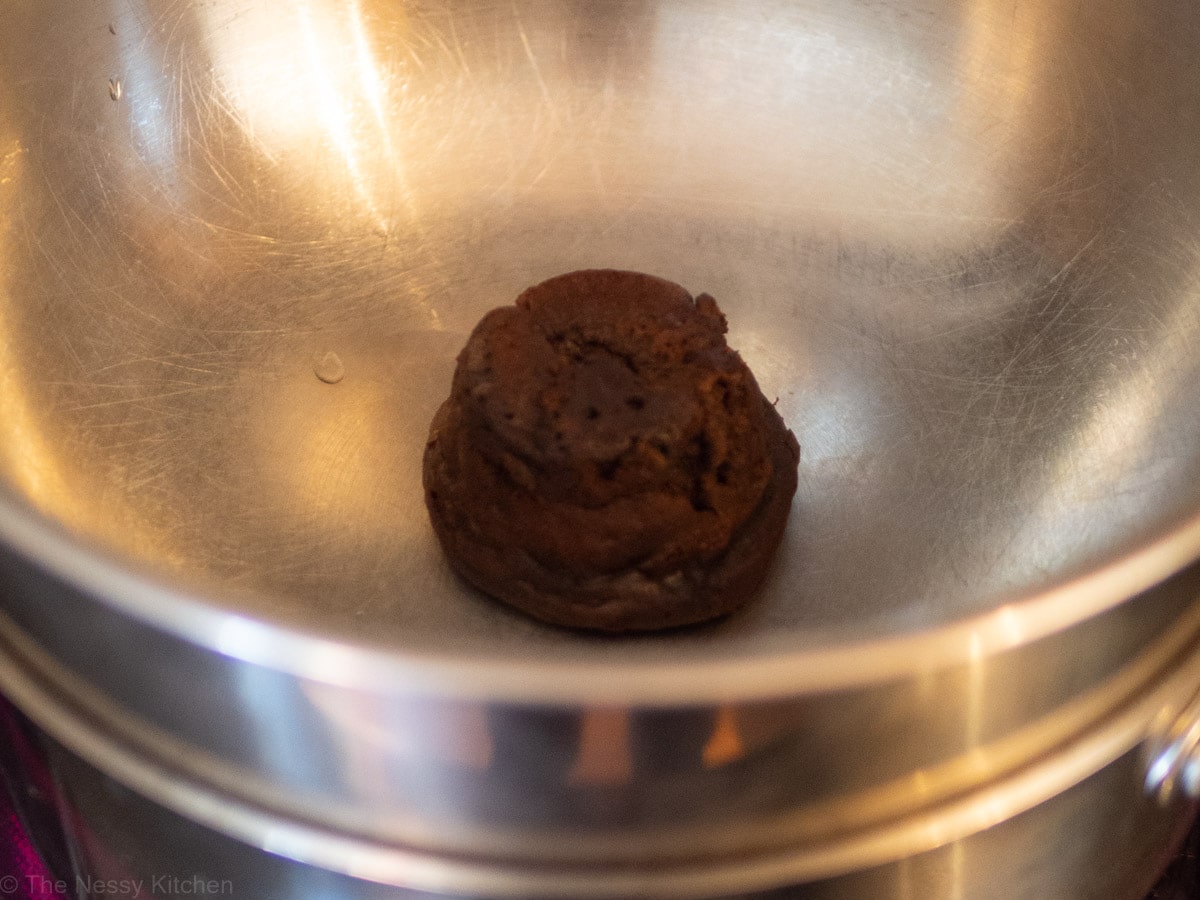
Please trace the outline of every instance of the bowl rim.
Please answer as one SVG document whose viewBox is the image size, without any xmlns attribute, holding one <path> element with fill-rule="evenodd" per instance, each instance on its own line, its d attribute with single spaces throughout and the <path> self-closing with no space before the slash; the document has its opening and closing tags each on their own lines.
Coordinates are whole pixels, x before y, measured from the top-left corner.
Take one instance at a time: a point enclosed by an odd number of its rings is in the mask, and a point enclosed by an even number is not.
<svg viewBox="0 0 1200 900">
<path fill-rule="evenodd" d="M 223 607 L 208 590 L 167 577 L 71 533 L 62 526 L 0 492 L 0 541 L 26 560 L 92 600 L 149 627 L 225 657 L 313 681 L 365 692 L 414 692 L 448 698 L 522 703 L 683 705 L 772 699 L 867 686 L 970 663 L 1030 644 L 1102 614 L 1176 574 L 1200 558 L 1200 511 L 1128 552 L 1069 579 L 980 613 L 910 633 L 839 641 L 817 648 L 789 649 L 780 641 L 751 656 L 733 656 L 716 660 L 582 660 L 466 658 L 443 651 L 393 650 L 329 636 L 296 624 L 272 621 Z"/>
</svg>

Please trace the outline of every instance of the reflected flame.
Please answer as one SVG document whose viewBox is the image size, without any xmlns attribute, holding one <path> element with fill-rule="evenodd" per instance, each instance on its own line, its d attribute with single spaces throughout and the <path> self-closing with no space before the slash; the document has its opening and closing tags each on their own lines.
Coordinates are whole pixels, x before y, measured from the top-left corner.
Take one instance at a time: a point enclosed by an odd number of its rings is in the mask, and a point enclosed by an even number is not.
<svg viewBox="0 0 1200 900">
<path fill-rule="evenodd" d="M 737 719 L 734 707 L 722 705 L 717 711 L 713 732 L 703 750 L 702 756 L 705 767 L 716 768 L 734 762 L 746 755 L 746 750 Z"/>
<path fill-rule="evenodd" d="M 632 753 L 629 714 L 623 709 L 596 709 L 586 712 L 582 721 L 578 754 L 568 778 L 571 784 L 607 785 L 612 786 L 627 784 L 632 781 L 634 766 Z"/>
</svg>

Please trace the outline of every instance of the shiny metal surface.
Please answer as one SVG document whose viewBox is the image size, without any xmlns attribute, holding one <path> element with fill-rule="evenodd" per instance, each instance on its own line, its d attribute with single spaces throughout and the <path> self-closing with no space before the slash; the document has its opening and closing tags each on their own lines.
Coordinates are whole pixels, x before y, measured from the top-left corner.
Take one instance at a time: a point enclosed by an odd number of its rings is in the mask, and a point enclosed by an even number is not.
<svg viewBox="0 0 1200 900">
<path fill-rule="evenodd" d="M 515 702 L 496 696 L 456 694 L 452 685 L 400 678 L 367 688 L 295 676 L 218 655 L 143 628 L 8 558 L 5 602 L 29 631 L 0 616 L 0 686 L 42 726 L 95 767 L 154 801 L 163 817 L 181 815 L 246 843 L 313 866 L 389 884 L 482 896 L 627 896 L 698 896 L 717 883 L 723 892 L 832 877 L 928 852 L 1043 804 L 1158 733 L 1162 723 L 1181 720 L 1200 680 L 1200 567 L 1191 568 L 1107 613 L 1037 642 L 947 667 L 931 663 L 914 676 L 850 688 L 765 697 L 741 696 L 716 704 Z M 1121 795 L 1143 793 L 1144 771 Z M 90 629 L 86 641 L 73 618 L 83 611 Z M 1173 800 L 1161 819 L 1177 820 L 1180 808 Z M 353 654 L 330 652 L 352 667 Z"/>
<path fill-rule="evenodd" d="M 1179 798 L 1200 799 L 1200 696 L 1191 700 L 1181 712 L 1175 715 L 1164 714 L 1152 729 L 1144 747 L 1146 762 L 1145 790 L 1165 804 Z"/>
<path fill-rule="evenodd" d="M 203 590 L 213 604 L 393 650 L 513 660 L 736 659 L 942 625 L 1048 588 L 1167 533 L 1200 513 L 1200 421 L 1190 405 L 1197 388 L 1197 146 L 1193 115 L 1200 75 L 1190 63 L 1198 16 L 1182 1 L 1136 10 L 1125 4 L 904 3 L 652 3 L 402 4 L 325 0 L 279 9 L 247 2 L 9 4 L 2 65 L 3 397 L 0 468 L 11 497 L 106 551 Z M 545 275 L 593 264 L 648 270 L 712 293 L 725 305 L 739 347 L 804 443 L 803 487 L 783 560 L 762 603 L 719 628 L 641 642 L 598 642 L 534 626 L 461 589 L 431 542 L 417 482 L 421 442 L 467 332 L 482 313 Z M 345 378 L 330 386 L 313 371 L 330 351 L 341 359 Z"/>
<path fill-rule="evenodd" d="M 858 900 L 862 898 L 950 900 L 1005 900 L 1052 897 L 1056 900 L 1141 900 L 1194 815 L 1178 799 L 1166 808 L 1139 792 L 1140 756 L 1128 752 L 1082 782 L 1023 813 L 919 855 L 835 877 L 779 889 L 737 893 L 740 900 Z M 337 870 L 308 866 L 258 850 L 171 812 L 101 773 L 45 735 L 38 733 L 59 788 L 56 798 L 28 798 L 27 817 L 42 822 L 60 821 L 60 829 L 44 827 L 40 839 L 69 845 L 76 877 L 88 884 L 202 880 L 219 884 L 210 892 L 239 900 L 382 900 L 430 900 L 445 894 L 403 889 L 348 876 Z M 722 879 L 680 879 L 667 891 L 655 890 L 651 871 L 642 879 L 625 877 L 620 890 L 599 895 L 578 882 L 560 883 L 547 894 L 513 879 L 493 874 L 484 892 L 452 891 L 458 897 L 604 897 L 623 900 L 645 897 L 725 897 Z M 1050 769 L 1073 765 L 1072 755 L 1050 762 Z M 109 893 L 82 893 L 79 900 L 97 900 Z M 938 828 L 937 823 L 917 823 L 915 827 Z"/>
<path fill-rule="evenodd" d="M 0 620 L 8 680 L 35 679 L 136 756 L 258 808 L 421 853 L 648 862 L 700 853 L 749 854 L 895 817 L 974 785 L 998 780 L 1109 717 L 1195 640 L 1200 548 L 1200 236 L 1199 10 L 1189 3 L 818 0 L 726 3 L 659 0 L 476 2 L 19 0 L 5 5 L 0 41 Z M 781 557 L 758 604 L 722 624 L 643 639 L 598 639 L 540 627 L 462 588 L 439 556 L 421 501 L 419 459 L 430 416 L 447 391 L 455 354 L 480 314 L 548 275 L 594 265 L 646 270 L 716 296 L 729 316 L 732 338 L 803 444 L 800 488 Z"/>
</svg>

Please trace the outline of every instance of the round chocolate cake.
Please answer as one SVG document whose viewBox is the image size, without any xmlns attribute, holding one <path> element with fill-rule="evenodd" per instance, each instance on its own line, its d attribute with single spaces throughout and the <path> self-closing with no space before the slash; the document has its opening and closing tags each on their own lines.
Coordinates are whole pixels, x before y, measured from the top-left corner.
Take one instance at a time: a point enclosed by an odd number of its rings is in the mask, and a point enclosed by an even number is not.
<svg viewBox="0 0 1200 900">
<path fill-rule="evenodd" d="M 725 344 L 726 322 L 714 299 L 650 275 L 592 269 L 563 275 L 526 290 L 512 306 L 492 310 L 479 322 L 458 359 L 450 396 L 433 419 L 424 460 L 425 497 L 436 534 L 455 569 L 473 586 L 533 616 L 556 625 L 612 631 L 652 630 L 700 622 L 731 612 L 746 602 L 759 587 L 782 536 L 797 483 L 798 444 L 739 356 Z"/>
</svg>

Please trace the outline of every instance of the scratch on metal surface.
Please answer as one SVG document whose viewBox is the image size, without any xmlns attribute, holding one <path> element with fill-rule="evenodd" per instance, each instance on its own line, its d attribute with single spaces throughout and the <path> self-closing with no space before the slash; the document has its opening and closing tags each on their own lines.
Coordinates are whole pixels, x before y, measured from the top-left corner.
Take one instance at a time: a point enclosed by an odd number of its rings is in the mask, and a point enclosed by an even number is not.
<svg viewBox="0 0 1200 900">
<path fill-rule="evenodd" d="M 553 118 L 557 119 L 557 111 L 550 91 L 530 42 L 527 31 L 515 1 L 512 5 L 512 12 L 517 25 L 518 35 L 538 85 L 544 101 Z"/>
<path fill-rule="evenodd" d="M 608 199 L 608 190 L 605 181 L 600 159 L 595 147 L 591 146 L 588 152 L 592 176 L 596 192 L 601 198 Z"/>
<path fill-rule="evenodd" d="M 26 148 L 24 148 L 18 140 L 13 140 L 8 151 L 5 152 L 3 156 L 0 156 L 0 185 L 4 185 L 10 183 L 13 179 L 13 174 L 16 170 L 19 157 L 26 152 Z"/>
<path fill-rule="evenodd" d="M 1102 235 L 1102 233 L 1098 231 L 1069 258 L 1053 277 L 1047 280 L 1046 285 L 1054 284 L 1069 274 L 1079 260 L 1092 248 Z M 1050 303 L 1058 295 L 1055 293 L 1046 304 L 1047 309 Z"/>
<path fill-rule="evenodd" d="M 453 54 L 458 61 L 463 73 L 470 80 L 473 74 L 469 63 L 463 51 L 463 47 L 461 39 L 458 34 L 455 17 L 451 16 L 448 20 L 448 25 L 454 44 L 454 49 Z"/>
<path fill-rule="evenodd" d="M 131 405 L 151 404 L 162 400 L 185 395 L 207 392 L 212 392 L 227 389 L 227 385 L 221 384 L 214 385 L 194 385 L 176 390 L 96 402 L 65 407 L 68 412 L 79 412 L 104 408 Z"/>
<path fill-rule="evenodd" d="M 221 373 L 220 367 L 214 368 L 188 365 L 176 361 L 169 357 L 140 357 L 110 364 L 92 370 L 92 374 L 96 375 L 114 371 L 123 368 L 147 365 L 179 369 L 180 371 L 191 372 L 204 375 L 217 375 Z"/>
<path fill-rule="evenodd" d="M 73 221 L 82 226 L 83 230 L 94 242 L 96 238 L 95 225 L 92 221 L 83 218 L 79 210 L 66 204 L 61 193 L 52 180 L 42 171 L 46 190 L 58 211 L 67 237 L 80 253 L 86 253 L 87 249 L 81 237 L 69 224 Z M 58 273 L 64 273 L 63 263 L 47 250 L 42 242 L 38 239 L 37 248 L 46 258 Z"/>
</svg>

